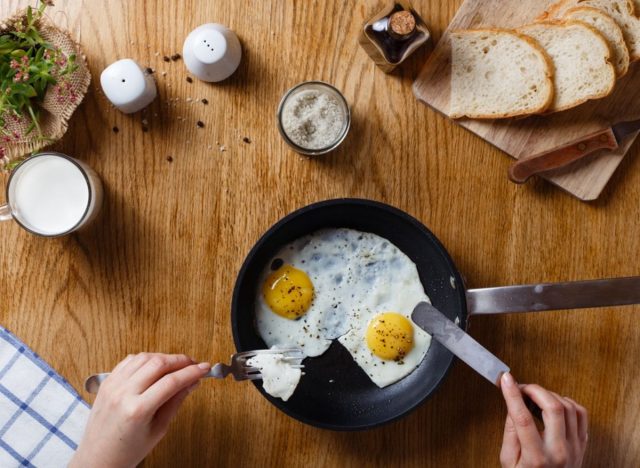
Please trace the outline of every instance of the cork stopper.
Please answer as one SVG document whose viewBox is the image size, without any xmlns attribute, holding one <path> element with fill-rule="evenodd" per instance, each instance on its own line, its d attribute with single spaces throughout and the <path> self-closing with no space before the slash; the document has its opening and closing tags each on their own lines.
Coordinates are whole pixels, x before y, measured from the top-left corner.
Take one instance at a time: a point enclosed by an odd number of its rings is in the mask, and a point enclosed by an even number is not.
<svg viewBox="0 0 640 468">
<path fill-rule="evenodd" d="M 389 22 L 389 28 L 391 31 L 399 36 L 406 36 L 410 34 L 415 30 L 416 26 L 416 22 L 415 18 L 411 12 L 407 11 L 400 11 L 395 13 L 390 17 Z"/>
</svg>

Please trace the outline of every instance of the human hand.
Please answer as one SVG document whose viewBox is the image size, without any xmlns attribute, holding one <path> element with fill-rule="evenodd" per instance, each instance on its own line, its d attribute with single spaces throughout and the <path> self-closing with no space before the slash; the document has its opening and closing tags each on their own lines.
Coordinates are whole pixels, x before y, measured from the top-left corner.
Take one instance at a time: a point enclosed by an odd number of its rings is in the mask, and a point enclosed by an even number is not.
<svg viewBox="0 0 640 468">
<path fill-rule="evenodd" d="M 89 417 L 83 438 L 69 465 L 70 468 L 91 468 L 134 467 L 139 464 L 165 434 L 169 424 L 187 395 L 196 388 L 200 379 L 210 370 L 211 365 L 207 363 L 196 363 L 189 357 L 182 355 L 169 355 L 149 353 L 143 353 L 135 355 L 130 355 L 117 365 L 101 385 Z"/>
<path fill-rule="evenodd" d="M 508 411 L 505 427 L 503 444 L 500 456 L 501 466 L 512 468 L 546 467 L 579 468 L 582 464 L 588 440 L 588 422 L 586 409 L 571 399 L 560 396 L 537 385 L 518 385 L 510 374 L 506 373 L 502 376 L 501 387 Z M 532 417 L 523 400 L 523 393 L 530 397 L 541 409 L 545 428 L 543 432 L 539 432 Z"/>
</svg>

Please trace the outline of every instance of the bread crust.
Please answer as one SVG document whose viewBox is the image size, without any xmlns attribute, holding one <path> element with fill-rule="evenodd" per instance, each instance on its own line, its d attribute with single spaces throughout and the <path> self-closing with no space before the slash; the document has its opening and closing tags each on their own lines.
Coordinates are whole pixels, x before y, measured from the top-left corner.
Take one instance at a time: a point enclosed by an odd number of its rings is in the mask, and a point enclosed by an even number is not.
<svg viewBox="0 0 640 468">
<path fill-rule="evenodd" d="M 545 80 L 550 90 L 549 95 L 543 105 L 538 108 L 526 113 L 518 112 L 499 114 L 480 114 L 476 115 L 460 114 L 450 114 L 450 118 L 456 119 L 465 117 L 475 119 L 504 119 L 508 118 L 542 114 L 550 107 L 554 100 L 555 86 L 553 79 L 555 70 L 552 59 L 540 44 L 532 38 L 512 29 L 488 28 L 455 30 L 450 34 L 455 35 L 469 33 L 474 33 L 505 34 L 511 37 L 516 37 L 528 43 L 538 55 L 546 64 Z"/>
<path fill-rule="evenodd" d="M 546 25 L 563 27 L 564 26 L 577 26 L 589 29 L 604 46 L 608 53 L 606 60 L 607 65 L 611 70 L 614 77 L 609 86 L 606 92 L 591 96 L 562 107 L 548 109 L 547 114 L 559 112 L 573 108 L 591 100 L 601 99 L 611 94 L 615 86 L 615 67 L 612 65 L 611 60 L 612 55 L 610 46 L 601 33 L 595 28 L 583 22 L 574 20 L 549 20 L 545 21 L 539 21 L 519 28 L 518 32 L 534 26 Z"/>
<path fill-rule="evenodd" d="M 626 52 L 626 59 L 624 67 L 621 71 L 618 71 L 618 67 L 614 65 L 617 78 L 620 78 L 626 75 L 629 69 L 629 65 L 631 61 L 631 56 L 625 41 L 624 40 L 624 35 L 622 30 L 616 21 L 607 13 L 597 8 L 589 6 L 577 6 L 571 8 L 565 12 L 565 17 L 577 12 L 589 12 L 600 15 L 606 18 L 610 23 L 610 25 L 618 29 L 622 38 L 622 46 Z M 609 44 L 610 47 L 611 57 L 613 59 L 616 54 L 614 48 Z M 573 21 L 583 22 L 580 19 L 570 18 Z M 585 22 L 584 23 L 588 26 L 593 26 Z M 605 40 L 608 44 L 608 41 L 605 36 Z"/>
<path fill-rule="evenodd" d="M 579 0 L 559 0 L 548 7 L 540 16 L 535 19 L 535 22 L 539 22 L 557 19 L 564 8 L 572 4 L 578 5 Z"/>
</svg>

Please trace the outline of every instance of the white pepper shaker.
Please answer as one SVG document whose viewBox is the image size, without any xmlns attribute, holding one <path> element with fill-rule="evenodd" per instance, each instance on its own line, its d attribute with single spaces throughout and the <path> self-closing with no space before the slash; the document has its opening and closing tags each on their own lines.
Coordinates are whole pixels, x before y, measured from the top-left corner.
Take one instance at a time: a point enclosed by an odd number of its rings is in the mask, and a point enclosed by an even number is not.
<svg viewBox="0 0 640 468">
<path fill-rule="evenodd" d="M 242 53 L 241 44 L 234 32 L 223 25 L 214 23 L 209 23 L 200 26 L 192 31 L 185 40 L 183 48 L 183 58 L 186 66 L 192 74 L 203 81 L 212 82 L 218 82 L 224 80 L 233 74 L 240 64 Z"/>
<path fill-rule="evenodd" d="M 157 92 L 155 81 L 152 75 L 146 72 L 141 66 L 131 59 L 121 59 L 108 66 L 102 73 L 100 79 L 102 90 L 111 103 L 124 113 L 134 113 L 146 107 L 155 99 Z"/>
</svg>

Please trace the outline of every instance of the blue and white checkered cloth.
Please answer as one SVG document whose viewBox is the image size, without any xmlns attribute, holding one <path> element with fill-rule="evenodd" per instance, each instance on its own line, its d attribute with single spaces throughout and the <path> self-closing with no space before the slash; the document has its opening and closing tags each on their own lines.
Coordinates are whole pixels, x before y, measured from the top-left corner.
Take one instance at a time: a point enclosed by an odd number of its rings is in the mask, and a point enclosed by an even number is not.
<svg viewBox="0 0 640 468">
<path fill-rule="evenodd" d="M 66 467 L 82 436 L 89 414 L 90 407 L 67 382 L 36 354 L 7 330 L 0 326 L 0 467 Z"/>
</svg>

